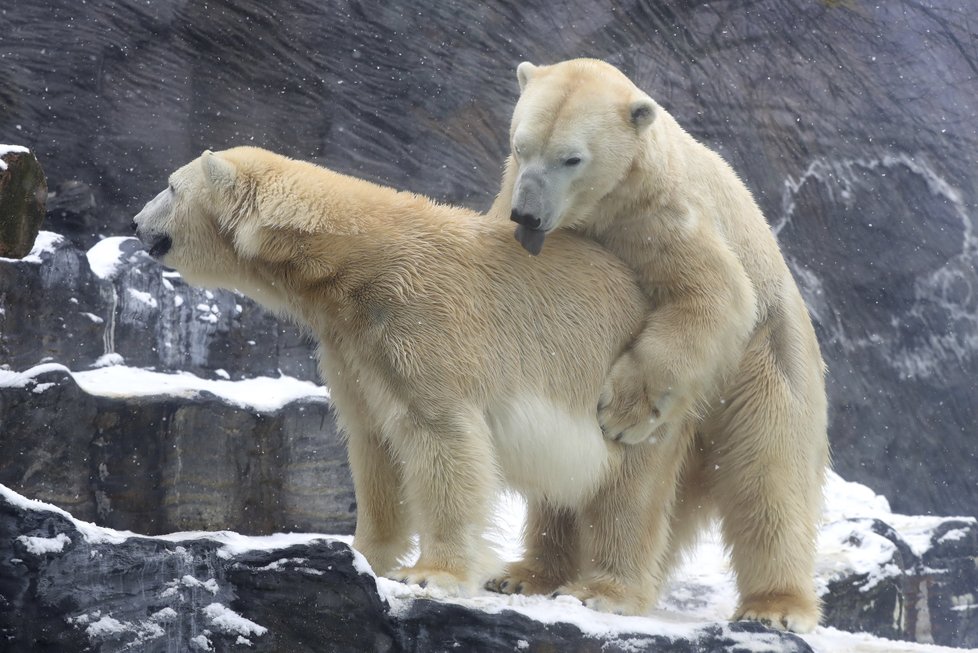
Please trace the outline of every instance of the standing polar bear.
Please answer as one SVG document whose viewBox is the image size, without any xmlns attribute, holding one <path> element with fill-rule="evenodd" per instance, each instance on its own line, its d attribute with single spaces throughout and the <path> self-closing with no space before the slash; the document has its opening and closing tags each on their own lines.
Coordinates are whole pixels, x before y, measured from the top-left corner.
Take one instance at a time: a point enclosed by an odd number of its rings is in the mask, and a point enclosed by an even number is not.
<svg viewBox="0 0 978 653">
<path fill-rule="evenodd" d="M 512 244 L 511 224 L 433 202 L 255 148 L 244 147 L 203 155 L 171 174 L 168 186 L 133 219 L 139 237 L 156 257 L 196 285 L 235 288 L 304 324 L 318 338 L 320 367 L 347 438 L 358 511 L 354 543 L 378 573 L 455 590 L 485 582 L 483 533 L 499 479 L 522 493 L 528 501 L 527 559 L 491 582 L 497 589 L 570 593 L 596 607 L 638 614 L 651 606 L 660 582 L 649 564 L 668 529 L 658 504 L 671 502 L 676 485 L 663 465 L 679 455 L 663 447 L 627 447 L 602 439 L 595 411 L 604 378 L 641 326 L 649 306 L 628 269 L 603 249 L 575 234 L 554 234 L 545 255 L 532 259 Z M 420 533 L 420 558 L 410 569 L 397 566 L 411 548 L 411 533 Z"/>
<path fill-rule="evenodd" d="M 511 148 L 500 193 L 490 213 L 516 221 L 516 238 L 532 254 L 538 254 L 557 228 L 577 232 L 607 247 L 633 270 L 653 307 L 640 334 L 615 364 L 602 392 L 598 417 L 606 437 L 630 444 L 689 440 L 688 450 L 670 443 L 661 453 L 689 451 L 664 465 L 682 489 L 674 506 L 664 499 L 661 507 L 672 515 L 667 547 L 656 552 L 654 563 L 662 575 L 708 513 L 699 506 L 716 507 L 737 576 L 741 600 L 736 616 L 798 631 L 809 631 L 819 620 L 819 604 L 813 586 L 815 544 L 828 451 L 824 366 L 809 315 L 776 241 L 749 191 L 723 159 L 688 135 L 669 114 L 613 66 L 596 60 L 572 60 L 545 67 L 523 62 L 516 70 L 521 93 L 511 123 Z"/>
</svg>

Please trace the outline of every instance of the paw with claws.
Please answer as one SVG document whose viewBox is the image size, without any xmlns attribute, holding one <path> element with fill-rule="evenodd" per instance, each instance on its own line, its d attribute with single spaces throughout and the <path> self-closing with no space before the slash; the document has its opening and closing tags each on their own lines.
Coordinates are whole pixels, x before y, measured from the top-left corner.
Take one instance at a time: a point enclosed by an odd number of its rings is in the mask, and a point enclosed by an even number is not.
<svg viewBox="0 0 978 653">
<path fill-rule="evenodd" d="M 412 567 L 402 567 L 391 572 L 388 577 L 399 582 L 418 585 L 424 588 L 433 587 L 457 595 L 464 595 L 468 594 L 470 582 L 465 578 L 445 570 L 416 565 Z"/>
<path fill-rule="evenodd" d="M 527 595 L 540 594 L 550 594 L 559 586 L 560 582 L 523 563 L 517 562 L 509 565 L 502 574 L 489 580 L 485 585 L 485 589 L 502 594 L 523 594 Z"/>
<path fill-rule="evenodd" d="M 799 633 L 806 633 L 811 631 L 817 626 L 819 619 L 819 611 L 818 606 L 808 599 L 789 595 L 774 595 L 770 596 L 753 597 L 744 600 L 736 614 L 733 620 L 757 621 L 771 628 Z"/>
<path fill-rule="evenodd" d="M 597 611 L 622 615 L 638 615 L 643 613 L 649 608 L 649 602 L 638 593 L 611 580 L 591 579 L 586 581 L 578 581 L 561 586 L 551 596 L 555 598 L 562 595 L 571 596 L 579 600 L 587 607 Z"/>
<path fill-rule="evenodd" d="M 606 439 L 631 445 L 642 443 L 654 437 L 666 436 L 684 420 L 688 407 L 682 392 L 671 386 L 660 388 L 652 387 L 652 380 L 633 352 L 628 352 L 620 357 L 611 370 L 603 388 L 598 405 L 598 421 Z"/>
</svg>

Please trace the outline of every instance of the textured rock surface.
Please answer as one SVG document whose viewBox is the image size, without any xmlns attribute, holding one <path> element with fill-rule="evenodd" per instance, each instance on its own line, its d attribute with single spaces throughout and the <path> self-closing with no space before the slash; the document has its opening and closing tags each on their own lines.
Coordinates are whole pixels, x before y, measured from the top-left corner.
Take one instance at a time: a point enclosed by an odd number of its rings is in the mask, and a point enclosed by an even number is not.
<svg viewBox="0 0 978 653">
<path fill-rule="evenodd" d="M 293 326 L 279 320 L 243 296 L 223 291 L 209 291 L 187 286 L 178 275 L 169 273 L 148 257 L 134 238 L 107 239 L 87 253 L 58 235 L 41 232 L 46 241 L 26 260 L 0 260 L 0 363 L 19 371 L 50 359 L 74 369 L 85 369 L 97 363 L 104 354 L 117 354 L 129 365 L 165 371 L 185 371 L 209 378 L 227 375 L 234 379 L 282 373 L 307 380 L 318 380 L 313 343 Z"/>
<path fill-rule="evenodd" d="M 47 191 L 47 183 L 42 168 L 33 154 L 21 147 L 10 148 L 0 145 L 0 257 L 21 258 L 29 254 L 45 216 L 45 206 Z"/>
<path fill-rule="evenodd" d="M 276 411 L 262 412 L 231 404 L 213 395 L 129 397 L 96 396 L 83 391 L 65 369 L 52 366 L 21 386 L 0 387 L 0 482 L 18 492 L 69 509 L 76 517 L 111 527 L 150 534 L 180 531 L 232 529 L 249 534 L 289 531 L 352 533 L 355 522 L 355 503 L 344 445 L 339 437 L 328 400 L 312 397 L 291 402 Z"/>
<path fill-rule="evenodd" d="M 947 519 L 937 524 L 929 535 L 925 551 L 916 553 L 906 539 L 889 525 L 879 520 L 853 519 L 848 544 L 856 549 L 874 545 L 866 540 L 880 538 L 890 545 L 891 556 L 878 562 L 874 568 L 857 573 L 851 573 L 830 582 L 824 595 L 824 623 L 850 632 L 870 632 L 887 638 L 932 643 L 965 648 L 978 648 L 978 602 L 974 599 L 978 585 L 978 528 L 975 521 Z"/>
<path fill-rule="evenodd" d="M 203 650 L 308 651 L 401 653 L 548 651 L 621 653 L 648 650 L 678 653 L 765 650 L 803 653 L 812 649 L 797 637 L 769 631 L 756 624 L 714 624 L 692 632 L 692 636 L 633 634 L 586 635 L 569 623 L 543 624 L 511 611 L 489 613 L 429 600 L 414 601 L 405 612 L 394 614 L 348 546 L 335 540 L 313 540 L 285 548 L 234 552 L 207 538 L 177 541 L 132 537 L 91 542 L 66 515 L 41 509 L 30 510 L 0 494 L 0 640 L 11 653 L 34 651 L 139 651 L 144 653 Z"/>
<path fill-rule="evenodd" d="M 44 161 L 52 186 L 73 179 L 90 185 L 96 197 L 100 233 L 125 233 L 131 216 L 162 187 L 166 174 L 204 149 L 254 143 L 366 177 L 479 208 L 488 207 L 497 186 L 516 89 L 514 67 L 522 59 L 546 62 L 587 54 L 618 64 L 676 115 L 693 134 L 720 150 L 753 189 L 781 240 L 814 314 L 830 372 L 831 434 L 838 471 L 888 495 L 900 512 L 976 513 L 978 502 L 978 401 L 978 285 L 975 210 L 978 175 L 972 156 L 978 147 L 978 53 L 968 45 L 977 39 L 971 0 L 797 3 L 788 0 L 600 3 L 572 0 L 555 9 L 518 2 L 426 3 L 408 7 L 302 0 L 283 12 L 260 0 L 93 3 L 13 1 L 5 7 L 0 58 L 0 142 L 27 142 Z"/>
</svg>

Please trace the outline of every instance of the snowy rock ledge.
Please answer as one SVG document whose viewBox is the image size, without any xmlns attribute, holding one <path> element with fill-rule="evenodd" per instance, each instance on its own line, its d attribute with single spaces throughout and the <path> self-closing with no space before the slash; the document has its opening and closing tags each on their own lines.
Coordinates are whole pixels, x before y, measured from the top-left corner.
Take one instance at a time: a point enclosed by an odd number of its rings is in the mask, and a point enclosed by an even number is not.
<svg viewBox="0 0 978 653">
<path fill-rule="evenodd" d="M 21 372 L 0 370 L 0 483 L 20 493 L 55 504 L 79 517 L 105 526 L 154 535 L 187 530 L 233 529 L 250 535 L 294 530 L 351 534 L 355 521 L 355 503 L 346 454 L 325 387 L 285 376 L 241 380 L 207 379 L 187 373 L 169 374 L 115 365 L 75 372 L 60 364 L 46 363 Z"/>
<path fill-rule="evenodd" d="M 247 537 L 228 532 L 188 533 L 152 538 L 102 528 L 78 521 L 58 508 L 26 499 L 0 485 L 0 638 L 6 651 L 57 650 L 64 653 L 76 651 L 304 651 L 359 652 L 520 651 L 603 652 L 671 651 L 677 653 L 708 651 L 803 652 L 812 650 L 802 639 L 747 623 L 671 623 L 651 619 L 599 616 L 580 606 L 538 599 L 551 609 L 534 611 L 533 597 L 516 597 L 512 605 L 500 605 L 503 597 L 490 597 L 490 610 L 436 599 L 421 589 L 375 578 L 365 560 L 348 546 L 346 538 L 310 535 Z"/>
</svg>

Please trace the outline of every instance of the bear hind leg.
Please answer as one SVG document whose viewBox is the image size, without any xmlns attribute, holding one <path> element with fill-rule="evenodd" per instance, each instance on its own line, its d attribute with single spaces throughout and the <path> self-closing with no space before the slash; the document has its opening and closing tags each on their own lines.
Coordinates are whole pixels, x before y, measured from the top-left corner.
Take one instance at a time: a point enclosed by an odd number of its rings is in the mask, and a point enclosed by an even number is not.
<svg viewBox="0 0 978 653">
<path fill-rule="evenodd" d="M 621 614 L 643 614 L 654 605 L 669 572 L 668 565 L 672 562 L 670 528 L 679 482 L 692 442 L 692 427 L 683 427 L 683 431 L 658 442 L 627 447 L 619 473 L 613 475 L 580 517 L 582 555 L 588 566 L 579 578 L 559 588 L 556 593 L 574 596 L 593 609 Z"/>
<path fill-rule="evenodd" d="M 821 514 L 823 481 L 828 459 L 824 406 L 815 394 L 813 398 L 798 397 L 790 388 L 767 354 L 754 350 L 745 360 L 743 382 L 726 400 L 726 406 L 711 430 L 717 441 L 707 471 L 713 470 L 713 499 L 719 510 L 724 538 L 730 550 L 741 599 L 734 618 L 759 621 L 776 628 L 808 633 L 818 624 L 821 607 L 814 588 L 814 564 L 818 523 Z"/>
<path fill-rule="evenodd" d="M 579 549 L 578 518 L 573 510 L 556 506 L 543 499 L 529 502 L 524 533 L 526 552 L 523 559 L 509 564 L 500 575 L 493 578 L 485 585 L 488 590 L 506 594 L 549 594 L 575 577 L 579 566 Z"/>
</svg>

